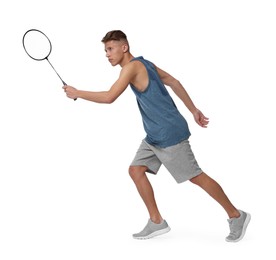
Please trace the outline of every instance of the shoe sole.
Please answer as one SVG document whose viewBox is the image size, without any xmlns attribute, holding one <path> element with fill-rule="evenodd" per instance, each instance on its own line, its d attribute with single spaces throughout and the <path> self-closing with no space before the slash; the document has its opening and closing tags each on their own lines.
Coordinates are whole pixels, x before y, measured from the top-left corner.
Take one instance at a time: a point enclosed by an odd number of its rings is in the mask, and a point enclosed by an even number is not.
<svg viewBox="0 0 276 260">
<path fill-rule="evenodd" d="M 167 228 L 160 230 L 154 232 L 146 236 L 142 236 L 138 237 L 133 236 L 134 240 L 135 239 L 143 240 L 152 238 L 163 234 L 168 233 L 171 229 L 172 228 L 168 227 Z"/>
<path fill-rule="evenodd" d="M 247 227 L 251 219 L 251 215 L 249 213 L 245 213 L 247 214 L 247 216 L 245 220 L 241 235 L 238 239 L 234 240 L 230 240 L 226 238 L 226 241 L 229 242 L 237 242 L 241 240 L 244 236 L 246 232 Z"/>
</svg>

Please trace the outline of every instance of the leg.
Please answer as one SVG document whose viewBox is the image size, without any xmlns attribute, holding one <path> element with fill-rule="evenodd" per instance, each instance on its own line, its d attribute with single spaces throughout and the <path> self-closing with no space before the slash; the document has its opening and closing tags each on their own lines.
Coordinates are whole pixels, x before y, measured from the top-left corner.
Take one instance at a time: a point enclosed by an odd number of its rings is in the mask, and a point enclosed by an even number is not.
<svg viewBox="0 0 276 260">
<path fill-rule="evenodd" d="M 224 208 L 230 218 L 236 218 L 240 216 L 240 212 L 235 208 L 228 198 L 219 184 L 214 180 L 204 173 L 201 174 L 191 179 L 190 181 L 195 184 L 202 188 L 204 190 L 214 199 Z"/>
<path fill-rule="evenodd" d="M 136 186 L 138 191 L 146 206 L 148 210 L 150 217 L 151 220 L 155 223 L 161 223 L 163 219 L 162 218 L 157 206 L 154 195 L 153 189 L 146 175 L 147 166 L 130 166 L 129 169 L 129 173 Z"/>
</svg>

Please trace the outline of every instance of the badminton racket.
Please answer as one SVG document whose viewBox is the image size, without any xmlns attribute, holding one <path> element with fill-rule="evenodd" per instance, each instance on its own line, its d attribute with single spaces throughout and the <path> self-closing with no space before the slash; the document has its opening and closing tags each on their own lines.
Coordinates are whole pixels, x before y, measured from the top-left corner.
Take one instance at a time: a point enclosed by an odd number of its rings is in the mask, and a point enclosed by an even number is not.
<svg viewBox="0 0 276 260">
<path fill-rule="evenodd" d="M 34 60 L 39 61 L 47 60 L 47 61 L 60 79 L 64 86 L 67 85 L 49 60 L 49 57 L 52 51 L 52 44 L 50 40 L 46 35 L 46 34 L 39 30 L 35 29 L 31 29 L 27 31 L 24 33 L 22 41 L 24 49 L 28 56 Z"/>
</svg>

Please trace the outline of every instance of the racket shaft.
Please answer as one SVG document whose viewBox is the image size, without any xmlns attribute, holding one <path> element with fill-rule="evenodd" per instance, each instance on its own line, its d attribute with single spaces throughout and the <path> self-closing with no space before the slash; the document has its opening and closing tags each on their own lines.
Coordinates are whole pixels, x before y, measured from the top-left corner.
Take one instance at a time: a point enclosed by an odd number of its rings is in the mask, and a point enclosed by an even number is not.
<svg viewBox="0 0 276 260">
<path fill-rule="evenodd" d="M 63 80 L 54 67 L 48 59 L 47 57 L 46 59 L 52 68 L 55 72 L 62 82 L 64 86 L 67 85 Z"/>
<path fill-rule="evenodd" d="M 54 67 L 48 59 L 47 57 L 46 59 L 51 66 L 52 68 L 55 72 L 62 82 L 65 87 L 67 85 L 63 80 Z M 76 98 L 73 100 L 75 101 L 78 99 Z"/>
</svg>

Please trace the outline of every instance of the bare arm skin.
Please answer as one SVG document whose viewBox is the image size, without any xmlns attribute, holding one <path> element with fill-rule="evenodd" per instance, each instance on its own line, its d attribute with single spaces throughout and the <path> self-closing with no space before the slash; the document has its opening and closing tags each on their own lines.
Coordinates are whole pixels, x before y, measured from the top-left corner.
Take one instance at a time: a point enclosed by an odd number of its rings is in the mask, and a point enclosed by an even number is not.
<svg viewBox="0 0 276 260">
<path fill-rule="evenodd" d="M 63 88 L 66 93 L 68 97 L 73 99 L 80 98 L 90 101 L 98 103 L 103 103 L 110 104 L 114 102 L 125 90 L 128 86 L 130 82 L 135 75 L 135 71 L 131 63 L 122 68 L 118 79 L 112 86 L 108 91 L 99 91 L 95 92 L 91 91 L 78 90 L 75 88 L 71 86 L 64 86 Z"/>
<path fill-rule="evenodd" d="M 137 82 L 137 87 L 139 82 L 143 82 L 144 76 L 147 73 L 141 73 L 141 64 L 134 62 L 130 62 L 123 67 L 121 71 L 118 79 L 112 86 L 108 91 L 96 91 L 98 92 L 79 90 L 71 86 L 64 86 L 63 88 L 66 93 L 67 97 L 74 99 L 79 98 L 98 103 L 103 103 L 110 104 L 114 102 L 125 90 L 128 86 L 130 82 Z M 197 109 L 186 91 L 180 82 L 166 72 L 157 67 L 156 68 L 158 73 L 163 83 L 171 88 L 178 97 L 182 100 L 185 105 L 193 115 L 196 122 L 199 126 L 206 128 L 209 122 L 207 117 L 205 117 L 201 111 Z"/>
<path fill-rule="evenodd" d="M 202 127 L 206 128 L 209 122 L 207 117 L 204 116 L 202 112 L 198 109 L 196 107 L 185 89 L 179 81 L 166 72 L 157 67 L 156 68 L 158 73 L 163 83 L 171 88 L 174 92 L 182 101 L 189 110 L 193 115 L 196 122 L 196 123 Z"/>
</svg>

